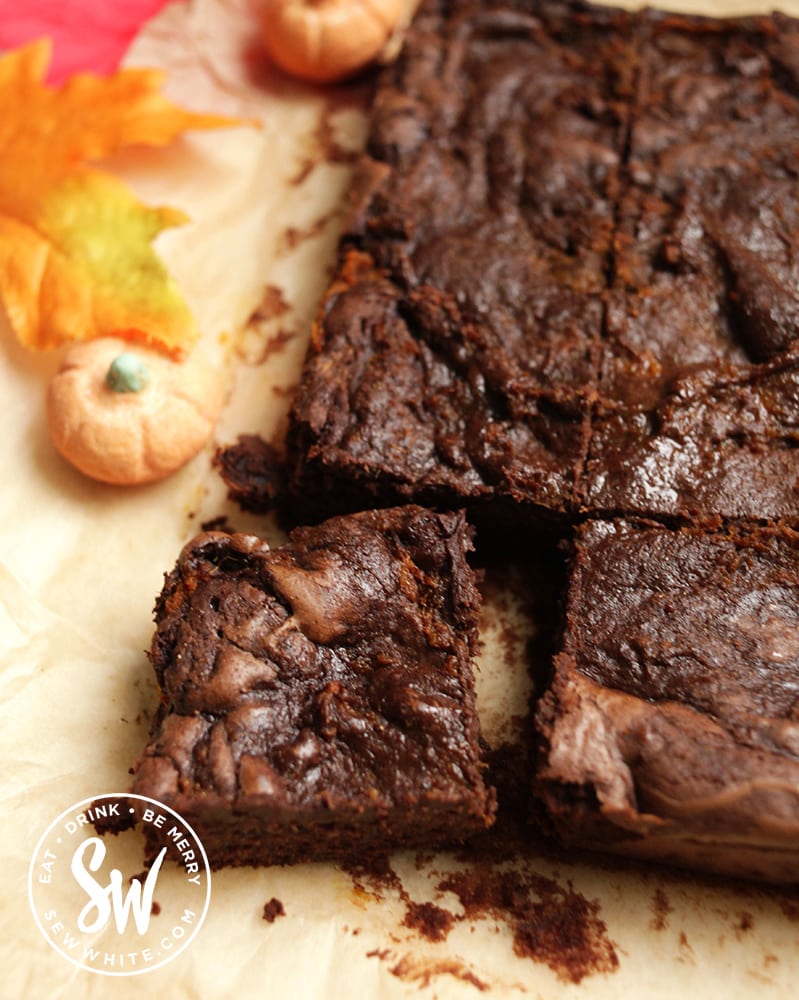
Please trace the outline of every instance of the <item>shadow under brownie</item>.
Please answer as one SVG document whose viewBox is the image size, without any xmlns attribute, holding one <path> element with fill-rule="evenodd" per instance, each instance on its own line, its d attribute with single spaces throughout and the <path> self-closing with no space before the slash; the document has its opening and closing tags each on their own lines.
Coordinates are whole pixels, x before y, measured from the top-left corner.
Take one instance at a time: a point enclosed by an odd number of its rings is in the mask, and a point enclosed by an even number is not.
<svg viewBox="0 0 799 1000">
<path fill-rule="evenodd" d="M 213 866 L 286 863 L 323 858 L 359 858 L 396 848 L 455 844 L 493 823 L 495 794 L 484 785 L 471 665 L 480 601 L 466 557 L 472 534 L 462 514 L 440 514 L 412 506 L 333 519 L 317 527 L 294 531 L 288 544 L 274 550 L 253 536 L 207 533 L 188 543 L 157 602 L 152 659 L 161 690 L 162 705 L 152 739 L 137 767 L 132 791 L 157 799 L 177 810 L 197 831 Z"/>
</svg>

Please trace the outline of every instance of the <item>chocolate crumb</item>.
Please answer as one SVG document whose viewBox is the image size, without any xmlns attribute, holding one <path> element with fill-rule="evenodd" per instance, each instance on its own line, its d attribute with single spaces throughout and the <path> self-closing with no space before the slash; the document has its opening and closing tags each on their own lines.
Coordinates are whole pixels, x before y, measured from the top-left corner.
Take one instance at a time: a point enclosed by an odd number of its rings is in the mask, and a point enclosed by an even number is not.
<svg viewBox="0 0 799 1000">
<path fill-rule="evenodd" d="M 297 227 L 287 227 L 283 234 L 283 244 L 286 252 L 291 252 L 306 241 L 318 237 L 326 228 L 340 213 L 340 209 L 336 209 L 323 215 L 314 222 L 304 229 Z"/>
<path fill-rule="evenodd" d="M 746 932 L 751 930 L 754 925 L 754 919 L 752 914 L 747 911 L 742 911 L 737 914 L 737 921 L 735 926 L 736 932 Z"/>
<path fill-rule="evenodd" d="M 304 183 L 319 163 L 324 162 L 320 159 L 315 159 L 311 156 L 303 160 L 299 170 L 295 176 L 289 179 L 289 183 L 293 186 L 299 186 Z"/>
<path fill-rule="evenodd" d="M 279 917 L 285 916 L 285 910 L 282 901 L 273 897 L 263 907 L 262 919 L 271 924 Z"/>
<path fill-rule="evenodd" d="M 453 873 L 443 878 L 437 885 L 437 890 L 453 892 L 460 900 L 466 919 L 493 917 L 507 924 L 513 932 L 513 948 L 516 956 L 544 962 L 564 981 L 578 983 L 590 973 L 615 971 L 619 965 L 618 957 L 599 913 L 599 902 L 587 899 L 575 890 L 570 882 L 563 886 L 555 880 L 532 872 L 512 870 L 498 871 L 482 870 L 478 864 L 473 870 Z"/>
<path fill-rule="evenodd" d="M 255 513 L 265 513 L 274 507 L 281 493 L 283 476 L 279 452 L 273 445 L 256 435 L 241 435 L 235 444 L 216 452 L 214 462 L 228 488 L 228 496 L 243 509 Z"/>
<path fill-rule="evenodd" d="M 331 112 L 338 109 L 330 108 L 323 114 L 314 133 L 314 138 L 326 163 L 349 165 L 357 162 L 360 155 L 359 149 L 348 148 L 341 144 L 336 137 L 334 121 Z"/>
<path fill-rule="evenodd" d="M 403 921 L 403 926 L 416 930 L 426 939 L 432 941 L 442 941 L 446 939 L 456 919 L 454 914 L 430 902 L 420 903 L 409 901 Z"/>
<path fill-rule="evenodd" d="M 151 914 L 158 916 L 161 912 L 161 906 L 158 902 L 154 900 L 151 906 Z"/>
<path fill-rule="evenodd" d="M 653 916 L 649 925 L 654 931 L 664 931 L 668 926 L 668 915 L 672 912 L 673 908 L 670 904 L 665 892 L 662 888 L 657 888 L 653 896 L 651 906 L 653 912 Z"/>
<path fill-rule="evenodd" d="M 324 112 L 313 134 L 313 138 L 316 149 L 316 155 L 307 158 L 303 161 L 297 174 L 288 182 L 295 186 L 301 185 L 310 175 L 317 166 L 323 163 L 332 164 L 352 165 L 357 162 L 359 155 L 359 150 L 345 147 L 336 138 L 334 125 L 331 115 L 337 109 L 333 107 L 327 107 Z"/>
<path fill-rule="evenodd" d="M 413 982 L 418 982 L 420 989 L 429 986 L 433 977 L 445 974 L 472 985 L 482 992 L 489 989 L 488 985 L 477 977 L 473 972 L 454 959 L 449 959 L 430 961 L 416 960 L 405 954 L 389 971 L 396 977 L 404 981 Z"/>
<path fill-rule="evenodd" d="M 384 949 L 372 949 L 366 953 L 366 957 L 369 958 L 375 957 L 381 960 L 388 958 L 391 954 L 390 949 Z"/>
<path fill-rule="evenodd" d="M 274 335 L 268 338 L 264 344 L 263 349 L 257 360 L 257 364 L 263 364 L 271 358 L 272 356 L 281 352 L 285 346 L 297 337 L 297 331 L 292 329 L 280 328 Z"/>
<path fill-rule="evenodd" d="M 236 345 L 236 352 L 241 361 L 247 365 L 258 366 L 265 364 L 272 356 L 281 352 L 285 346 L 298 336 L 298 330 L 289 325 L 283 324 L 275 330 L 275 323 L 291 313 L 291 306 L 285 298 L 282 290 L 276 286 L 267 286 L 261 302 L 251 315 Z"/>
<path fill-rule="evenodd" d="M 266 285 L 261 301 L 251 315 L 250 322 L 255 323 L 266 322 L 282 316 L 289 312 L 291 307 L 286 300 L 282 289 L 274 285 Z"/>
<path fill-rule="evenodd" d="M 406 902 L 410 899 L 399 877 L 391 866 L 388 856 L 382 856 L 374 855 L 364 862 L 343 864 L 342 868 L 350 877 L 356 890 L 377 900 L 383 900 L 386 890 L 393 890 Z"/>
</svg>

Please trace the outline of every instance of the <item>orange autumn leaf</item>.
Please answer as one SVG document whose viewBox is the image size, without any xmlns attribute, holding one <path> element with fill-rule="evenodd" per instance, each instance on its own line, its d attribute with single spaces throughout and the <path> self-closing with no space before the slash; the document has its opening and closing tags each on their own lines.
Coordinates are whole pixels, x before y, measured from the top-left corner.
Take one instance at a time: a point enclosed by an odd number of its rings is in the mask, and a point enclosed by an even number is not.
<svg viewBox="0 0 799 1000">
<path fill-rule="evenodd" d="M 121 181 L 93 164 L 131 145 L 166 146 L 184 131 L 240 125 L 241 121 L 217 115 L 193 113 L 175 106 L 159 93 L 165 75 L 153 69 L 124 69 L 107 78 L 80 73 L 57 89 L 43 83 L 50 58 L 50 44 L 42 40 L 0 57 L 0 150 L 0 294 L 14 332 L 27 348 L 44 348 L 115 333 L 138 338 L 175 355 L 187 349 L 197 337 L 196 325 L 178 287 L 150 245 L 159 232 L 188 220 L 176 209 L 144 207 Z"/>
</svg>

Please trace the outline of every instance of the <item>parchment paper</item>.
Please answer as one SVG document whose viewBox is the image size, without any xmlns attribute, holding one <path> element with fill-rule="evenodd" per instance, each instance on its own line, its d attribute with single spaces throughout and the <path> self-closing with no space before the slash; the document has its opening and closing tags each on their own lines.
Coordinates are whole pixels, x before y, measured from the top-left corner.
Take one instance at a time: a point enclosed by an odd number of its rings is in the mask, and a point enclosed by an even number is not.
<svg viewBox="0 0 799 1000">
<path fill-rule="evenodd" d="M 346 156 L 363 142 L 365 89 L 361 84 L 317 90 L 272 74 L 258 50 L 256 22 L 247 2 L 201 1 L 169 7 L 134 44 L 128 61 L 169 68 L 171 95 L 192 107 L 258 117 L 264 126 L 187 137 L 169 150 L 129 155 L 113 164 L 148 201 L 183 207 L 195 221 L 162 237 L 161 249 L 200 320 L 204 350 L 216 359 L 231 394 L 213 442 L 181 472 L 157 486 L 126 491 L 90 483 L 62 461 L 48 442 L 42 397 L 58 357 L 32 355 L 17 347 L 5 324 L 0 331 L 0 389 L 3 401 L 4 484 L 0 496 L 0 734 L 3 888 L 0 904 L 0 998 L 23 998 L 162 997 L 366 997 L 511 995 L 554 998 L 717 996 L 770 998 L 795 995 L 799 971 L 799 901 L 796 894 L 575 857 L 557 858 L 531 850 L 523 866 L 592 902 L 619 963 L 615 971 L 589 973 L 577 985 L 548 963 L 514 955 L 511 929 L 504 920 L 460 920 L 442 943 L 428 942 L 402 923 L 407 905 L 392 888 L 378 896 L 333 865 L 215 872 L 209 914 L 199 936 L 179 958 L 155 973 L 113 981 L 72 967 L 46 944 L 34 922 L 27 903 L 27 870 L 35 843 L 51 821 L 73 801 L 128 787 L 128 770 L 143 748 L 158 695 L 144 651 L 150 642 L 152 601 L 182 545 L 209 518 L 228 513 L 232 525 L 280 540 L 270 520 L 250 518 L 228 504 L 210 461 L 215 447 L 242 432 L 279 433 L 305 348 L 308 325 L 329 275 L 350 169 Z M 478 680 L 480 710 L 488 742 L 495 746 L 512 735 L 530 692 L 522 658 L 530 627 L 512 590 L 493 594 L 484 617 L 484 648 Z M 457 869 L 453 857 L 418 860 L 400 855 L 392 863 L 408 896 L 418 902 L 434 899 L 435 872 Z M 758 11 L 757 2 L 693 5 L 687 1 L 670 8 L 721 14 Z M 262 908 L 273 897 L 282 901 L 286 915 L 265 923 Z M 461 906 L 451 894 L 436 901 L 457 915 Z M 782 9 L 799 15 L 799 2 L 783 0 Z"/>
</svg>

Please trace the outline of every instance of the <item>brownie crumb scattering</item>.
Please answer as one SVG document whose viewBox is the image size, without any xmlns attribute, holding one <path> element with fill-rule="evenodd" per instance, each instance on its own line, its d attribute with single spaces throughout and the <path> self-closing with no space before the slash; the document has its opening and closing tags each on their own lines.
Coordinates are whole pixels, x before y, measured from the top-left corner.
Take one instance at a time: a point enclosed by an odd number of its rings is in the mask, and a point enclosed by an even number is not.
<svg viewBox="0 0 799 1000">
<path fill-rule="evenodd" d="M 517 956 L 545 963 L 564 981 L 578 983 L 589 974 L 614 972 L 620 963 L 601 916 L 598 901 L 587 899 L 568 883 L 564 885 L 552 878 L 524 870 L 486 871 L 477 866 L 470 871 L 451 873 L 440 880 L 436 889 L 455 893 L 463 907 L 466 920 L 493 917 L 507 922 L 513 933 L 513 951 Z"/>
<path fill-rule="evenodd" d="M 415 902 L 388 858 L 375 858 L 371 863 L 345 866 L 358 891 L 379 901 L 395 895 L 405 905 L 402 926 L 426 941 L 444 943 L 454 927 L 465 922 L 473 927 L 485 920 L 495 921 L 497 932 L 509 933 L 516 956 L 547 965 L 564 981 L 577 983 L 590 974 L 615 972 L 620 962 L 596 900 L 589 900 L 570 884 L 532 869 L 522 826 L 512 830 L 493 831 L 459 851 L 459 868 L 451 872 L 441 871 L 434 859 L 424 867 L 438 902 Z M 458 899 L 454 910 L 446 907 L 448 894 Z M 387 948 L 376 957 L 392 959 L 395 953 Z M 437 951 L 428 968 L 442 959 Z"/>
<path fill-rule="evenodd" d="M 408 901 L 402 926 L 416 930 L 423 937 L 431 941 L 440 941 L 445 940 L 455 922 L 455 917 L 452 913 L 433 903 L 428 902 L 420 903 Z"/>
<path fill-rule="evenodd" d="M 254 536 L 207 533 L 186 545 L 158 600 L 151 657 L 161 692 L 161 708 L 152 738 L 136 768 L 134 791 L 170 805 L 198 831 L 212 866 L 285 863 L 311 859 L 362 856 L 394 847 L 424 847 L 456 844 L 492 825 L 495 808 L 494 792 L 484 784 L 472 667 L 480 600 L 466 556 L 471 546 L 471 532 L 462 513 L 439 514 L 414 506 L 331 519 L 318 527 L 294 530 L 287 545 L 274 550 Z"/>
</svg>

